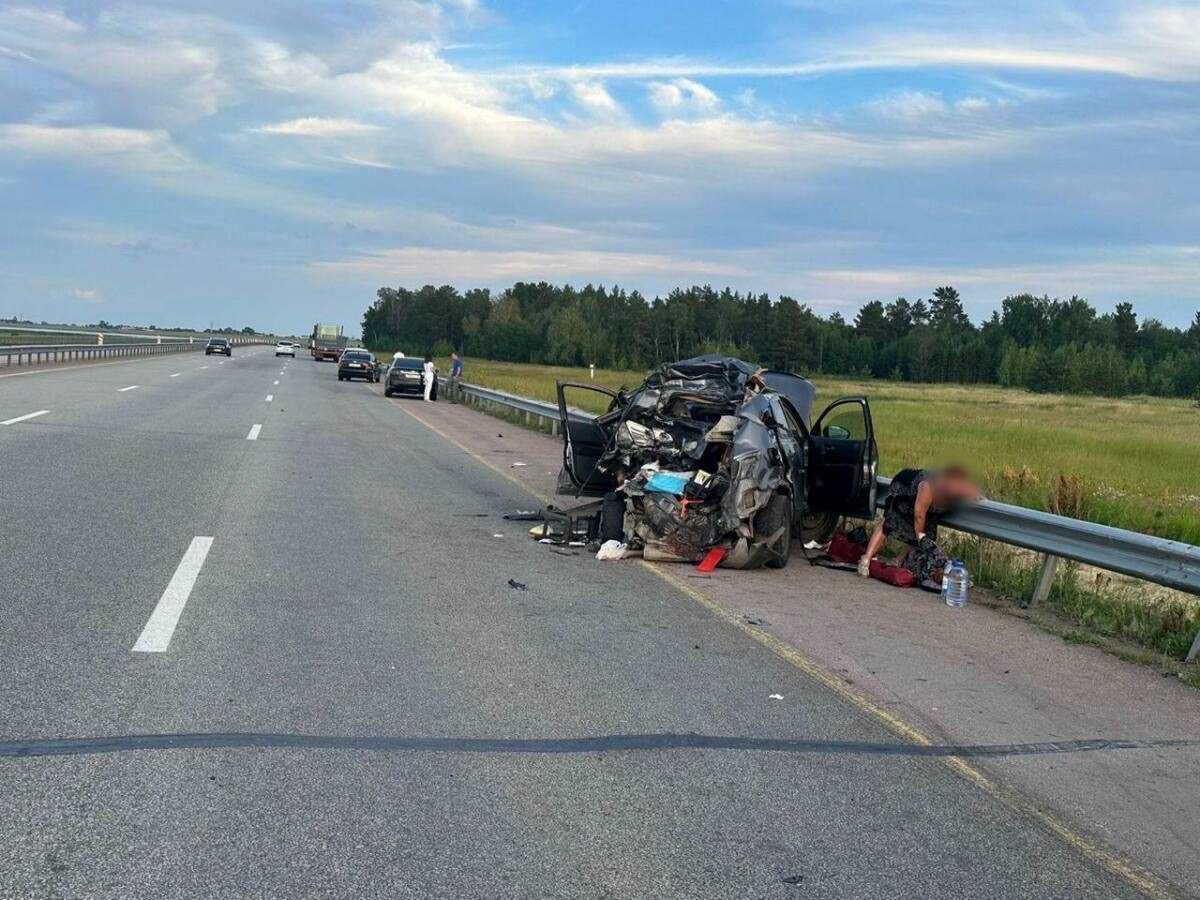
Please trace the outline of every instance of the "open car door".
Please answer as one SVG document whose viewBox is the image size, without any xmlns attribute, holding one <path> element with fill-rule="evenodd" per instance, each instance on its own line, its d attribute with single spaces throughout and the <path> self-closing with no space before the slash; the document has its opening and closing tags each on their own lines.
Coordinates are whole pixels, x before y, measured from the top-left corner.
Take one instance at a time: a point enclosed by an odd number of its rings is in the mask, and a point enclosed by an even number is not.
<svg viewBox="0 0 1200 900">
<path fill-rule="evenodd" d="M 561 429 L 564 441 L 563 466 L 559 476 L 558 493 L 579 496 L 601 496 L 611 491 L 618 485 L 613 474 L 596 471 L 596 467 L 609 442 L 609 433 L 593 418 L 581 419 L 570 414 L 571 405 L 568 401 L 570 394 L 579 391 L 589 391 L 606 395 L 611 403 L 617 396 L 614 392 L 588 384 L 557 382 L 557 395 Z"/>
<path fill-rule="evenodd" d="M 809 505 L 811 510 L 868 519 L 874 516 L 878 454 L 869 405 L 865 398 L 852 397 L 837 400 L 823 411 L 811 431 L 808 482 Z"/>
</svg>

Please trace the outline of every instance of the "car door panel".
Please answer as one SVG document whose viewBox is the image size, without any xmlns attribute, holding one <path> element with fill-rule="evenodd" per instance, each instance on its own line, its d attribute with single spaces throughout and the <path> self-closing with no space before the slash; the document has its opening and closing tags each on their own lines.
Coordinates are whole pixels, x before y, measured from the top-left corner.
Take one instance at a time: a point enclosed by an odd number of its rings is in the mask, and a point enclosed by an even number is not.
<svg viewBox="0 0 1200 900">
<path fill-rule="evenodd" d="M 875 478 L 878 455 L 869 405 L 865 398 L 853 397 L 837 400 L 822 412 L 811 432 L 808 480 L 808 500 L 813 510 L 869 519 L 873 514 L 875 495 Z"/>
<path fill-rule="evenodd" d="M 569 415 L 568 394 L 575 391 L 588 391 L 605 395 L 610 401 L 615 401 L 616 393 L 591 385 L 566 382 L 557 382 L 557 394 L 561 428 L 564 442 L 562 476 L 559 480 L 559 492 L 590 496 L 600 496 L 616 488 L 616 480 L 612 474 L 597 471 L 596 467 L 609 442 L 609 433 L 593 418 L 582 420 Z"/>
</svg>

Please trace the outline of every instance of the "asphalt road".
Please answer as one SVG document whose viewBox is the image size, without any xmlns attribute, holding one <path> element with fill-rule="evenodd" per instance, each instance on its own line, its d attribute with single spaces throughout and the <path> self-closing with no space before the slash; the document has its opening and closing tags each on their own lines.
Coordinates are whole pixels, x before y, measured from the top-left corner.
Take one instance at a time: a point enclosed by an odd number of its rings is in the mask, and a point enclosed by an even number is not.
<svg viewBox="0 0 1200 900">
<path fill-rule="evenodd" d="M 881 725 L 642 568 L 550 553 L 501 515 L 532 503 L 527 494 L 394 407 L 366 385 L 338 383 L 331 364 L 283 360 L 256 348 L 225 362 L 192 355 L 0 379 L 0 423 L 0 464 L 0 896 L 795 897 L 1125 897 L 1132 888 L 935 761 L 915 754 Z M 146 632 L 166 645 L 159 653 L 135 649 Z"/>
</svg>

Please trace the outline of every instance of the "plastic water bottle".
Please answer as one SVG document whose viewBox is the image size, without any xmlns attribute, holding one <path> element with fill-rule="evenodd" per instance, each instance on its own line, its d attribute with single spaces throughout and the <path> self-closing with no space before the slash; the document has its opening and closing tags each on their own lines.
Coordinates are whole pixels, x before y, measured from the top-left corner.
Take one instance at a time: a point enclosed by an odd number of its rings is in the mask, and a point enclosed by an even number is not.
<svg viewBox="0 0 1200 900">
<path fill-rule="evenodd" d="M 966 605 L 970 580 L 968 571 L 964 563 L 960 560 L 952 560 L 947 565 L 943 573 L 942 586 L 942 596 L 947 606 L 953 608 L 961 608 Z"/>
</svg>

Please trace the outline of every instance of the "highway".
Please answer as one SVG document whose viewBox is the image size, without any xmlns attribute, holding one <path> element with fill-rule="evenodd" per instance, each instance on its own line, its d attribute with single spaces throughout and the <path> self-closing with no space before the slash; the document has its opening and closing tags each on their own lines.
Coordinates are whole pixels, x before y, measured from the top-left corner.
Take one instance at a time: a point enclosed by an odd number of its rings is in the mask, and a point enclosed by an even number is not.
<svg viewBox="0 0 1200 900">
<path fill-rule="evenodd" d="M 0 896 L 777 897 L 1134 897 L 1139 890 L 885 728 L 879 721 L 705 609 L 647 568 L 550 553 L 502 515 L 535 503 L 527 493 L 400 409 L 365 383 L 338 383 L 332 365 L 274 357 L 270 348 L 238 349 L 231 361 L 191 354 L 0 379 L 0 798 Z"/>
</svg>

